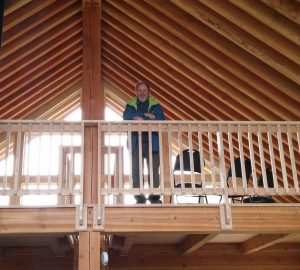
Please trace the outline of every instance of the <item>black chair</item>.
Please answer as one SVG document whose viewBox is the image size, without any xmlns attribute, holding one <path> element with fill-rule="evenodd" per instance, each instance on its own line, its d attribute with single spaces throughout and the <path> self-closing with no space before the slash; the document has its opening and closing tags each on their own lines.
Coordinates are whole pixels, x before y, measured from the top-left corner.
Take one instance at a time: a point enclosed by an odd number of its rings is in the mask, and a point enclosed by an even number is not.
<svg viewBox="0 0 300 270">
<path fill-rule="evenodd" d="M 182 152 L 182 157 L 183 163 L 182 167 L 183 171 L 187 172 L 191 172 L 190 157 L 190 151 L 191 150 L 187 149 L 183 151 Z M 200 155 L 199 151 L 193 150 L 192 156 L 194 165 L 194 173 L 201 173 L 200 156 Z M 176 157 L 176 158 L 173 171 L 174 173 L 177 171 L 181 172 L 180 163 L 180 157 L 179 153 Z M 202 202 L 201 201 L 201 198 L 204 197 L 206 202 L 207 203 L 208 203 L 207 196 L 205 195 L 188 195 L 186 196 L 198 197 L 198 203 Z M 175 176 L 174 178 L 174 184 L 175 188 L 180 188 L 182 187 L 181 183 L 176 183 Z M 184 183 L 186 189 L 187 188 L 192 188 L 192 183 Z M 195 188 L 202 188 L 202 183 L 200 184 L 195 184 Z"/>
<path fill-rule="evenodd" d="M 245 176 L 247 183 L 248 186 L 249 179 L 252 173 L 252 168 L 250 159 L 246 158 L 244 158 Z M 238 178 L 242 178 L 242 170 L 241 161 L 240 157 L 234 159 L 235 175 Z M 233 203 L 237 201 L 242 202 L 244 198 L 244 195 L 230 195 L 228 196 L 232 201 Z M 229 188 L 229 182 L 228 180 L 233 176 L 232 173 L 232 168 L 230 167 L 228 171 L 227 179 L 227 185 Z M 240 180 L 241 179 L 237 179 L 237 184 Z"/>
<path fill-rule="evenodd" d="M 243 203 L 275 203 L 275 202 L 271 195 L 262 196 L 258 195 L 254 195 L 256 196 L 251 196 L 248 198 L 243 199 Z M 269 188 L 273 188 L 274 187 L 274 183 L 273 176 L 271 168 L 267 168 L 266 171 L 267 184 Z M 263 182 L 263 178 L 262 173 L 259 178 L 257 183 L 258 187 L 264 187 Z"/>
</svg>

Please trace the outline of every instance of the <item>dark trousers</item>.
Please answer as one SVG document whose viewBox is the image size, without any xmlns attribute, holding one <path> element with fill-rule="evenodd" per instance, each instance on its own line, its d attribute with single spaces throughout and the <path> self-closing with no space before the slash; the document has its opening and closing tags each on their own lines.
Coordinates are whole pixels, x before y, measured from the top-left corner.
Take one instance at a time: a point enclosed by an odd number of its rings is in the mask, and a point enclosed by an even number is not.
<svg viewBox="0 0 300 270">
<path fill-rule="evenodd" d="M 133 188 L 138 188 L 140 187 L 139 168 L 139 152 L 137 151 L 137 152 L 132 154 L 132 172 L 133 184 Z M 159 175 L 159 165 L 160 161 L 159 158 L 159 154 L 158 152 L 154 152 L 152 153 L 153 177 L 153 188 L 158 188 L 160 184 Z M 148 143 L 143 143 L 142 146 L 142 160 L 146 159 L 149 177 L 148 175 L 149 186 L 150 184 L 150 175 L 149 166 L 150 162 L 149 151 L 149 147 Z M 158 195 L 150 195 L 148 200 L 159 200 L 160 196 Z M 144 200 L 144 196 L 142 195 L 138 195 L 134 197 L 138 200 Z M 143 165 L 142 168 L 143 170 Z"/>
</svg>

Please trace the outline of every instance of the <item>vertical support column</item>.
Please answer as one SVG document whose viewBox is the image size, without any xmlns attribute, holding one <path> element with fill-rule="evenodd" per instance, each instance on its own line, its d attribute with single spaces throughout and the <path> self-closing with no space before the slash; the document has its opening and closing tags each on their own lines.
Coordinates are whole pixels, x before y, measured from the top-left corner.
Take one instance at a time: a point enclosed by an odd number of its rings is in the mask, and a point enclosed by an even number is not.
<svg viewBox="0 0 300 270">
<path fill-rule="evenodd" d="M 104 115 L 105 99 L 101 79 L 101 0 L 83 0 L 83 64 L 82 87 L 82 116 L 83 120 L 104 120 Z M 98 180 L 97 176 L 98 164 L 98 147 L 100 147 L 98 140 L 97 125 L 86 125 L 84 128 L 84 146 L 83 197 L 83 204 L 97 204 L 98 188 Z M 100 232 L 81 232 L 79 236 L 79 270 L 85 270 L 100 269 Z"/>
<path fill-rule="evenodd" d="M 101 237 L 100 232 L 81 232 L 79 235 L 79 265 L 78 270 L 89 270 L 100 269 L 100 248 L 101 240 L 100 242 Z"/>
<path fill-rule="evenodd" d="M 104 93 L 101 81 L 101 0 L 83 0 L 83 66 L 82 89 L 82 112 L 83 120 L 100 120 L 104 119 Z M 85 138 L 84 143 L 84 190 L 83 203 L 86 204 L 97 203 L 98 190 L 97 183 L 97 157 L 98 141 L 97 126 L 86 126 L 84 133 Z"/>
</svg>

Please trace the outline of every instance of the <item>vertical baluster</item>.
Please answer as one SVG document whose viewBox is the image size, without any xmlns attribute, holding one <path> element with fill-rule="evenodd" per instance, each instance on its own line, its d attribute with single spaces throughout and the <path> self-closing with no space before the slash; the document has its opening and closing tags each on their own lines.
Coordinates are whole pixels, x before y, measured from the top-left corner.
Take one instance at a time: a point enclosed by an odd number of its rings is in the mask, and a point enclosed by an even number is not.
<svg viewBox="0 0 300 270">
<path fill-rule="evenodd" d="M 151 124 L 148 124 L 148 144 L 149 150 L 148 148 L 149 154 L 149 164 L 148 173 L 150 176 L 150 193 L 153 193 L 153 164 L 152 147 L 152 133 Z"/>
<path fill-rule="evenodd" d="M 192 135 L 192 131 L 191 124 L 188 124 L 188 135 L 189 153 L 190 165 L 191 175 L 192 193 L 194 194 L 196 193 L 195 184 L 195 177 L 194 166 L 193 149 Z"/>
<path fill-rule="evenodd" d="M 8 167 L 8 163 L 9 153 L 11 132 L 11 124 L 9 123 L 8 122 L 6 134 L 7 135 L 6 140 L 6 144 L 5 157 L 4 170 L 3 187 L 3 195 L 6 195 L 8 186 Z"/>
<path fill-rule="evenodd" d="M 285 161 L 283 148 L 282 139 L 281 132 L 282 134 L 281 127 L 278 123 L 277 128 L 277 135 L 279 150 L 281 165 L 282 174 L 285 191 L 288 195 L 289 191 L 288 180 L 287 178 L 286 165 Z"/>
<path fill-rule="evenodd" d="M 52 178 L 51 174 L 52 164 L 52 147 L 53 131 L 53 122 L 51 122 L 50 125 L 50 132 L 49 137 L 50 135 L 49 142 L 49 146 L 48 150 L 49 152 L 49 156 L 48 173 L 48 183 L 47 192 L 50 193 L 51 191 L 51 184 L 52 180 L 51 178 Z"/>
<path fill-rule="evenodd" d="M 232 175 L 231 177 L 234 193 L 237 193 L 237 185 L 236 172 L 234 162 L 233 144 L 232 141 L 232 133 L 231 126 L 229 123 L 228 128 L 228 139 L 229 147 L 230 161 L 231 175 Z"/>
<path fill-rule="evenodd" d="M 21 125 L 22 124 L 18 123 L 17 131 L 17 135 L 16 144 L 14 147 L 16 147 L 15 163 L 14 172 L 14 184 L 13 191 L 14 195 L 17 195 L 18 190 L 19 186 L 20 167 L 21 153 Z"/>
<path fill-rule="evenodd" d="M 131 124 L 129 124 L 127 125 L 128 129 L 128 144 L 129 160 L 129 166 L 130 170 L 129 171 L 129 183 L 131 188 L 133 188 L 132 170 L 132 131 L 131 131 L 132 129 Z"/>
<path fill-rule="evenodd" d="M 183 152 L 182 134 L 182 127 L 180 123 L 178 126 L 178 134 L 179 150 L 180 168 L 180 174 L 181 192 L 184 193 L 185 193 L 185 189 L 184 172 L 184 167 L 182 151 Z"/>
<path fill-rule="evenodd" d="M 257 178 L 256 165 L 254 157 L 254 150 L 253 145 L 252 134 L 251 125 L 248 125 L 248 134 L 249 148 L 251 164 L 252 172 L 252 176 L 254 188 L 255 193 L 257 193 L 257 189 L 258 187 L 257 182 Z"/>
<path fill-rule="evenodd" d="M 216 188 L 215 171 L 214 156 L 213 152 L 212 135 L 211 131 L 212 129 L 211 124 L 208 124 L 208 136 L 209 148 L 209 152 L 211 167 L 211 176 L 213 187 L 213 191 L 215 195 L 216 192 Z"/>
<path fill-rule="evenodd" d="M 268 133 L 267 131 L 268 140 L 269 150 L 271 162 L 271 165 L 273 177 L 274 187 L 277 193 L 279 192 L 278 187 L 278 183 L 276 167 L 274 155 L 273 144 L 272 138 L 272 134 L 270 125 L 268 125 L 267 127 Z"/>
<path fill-rule="evenodd" d="M 174 195 L 174 177 L 173 172 L 172 155 L 172 125 L 170 124 L 168 124 L 168 141 L 169 157 L 169 169 L 170 179 L 171 195 Z"/>
<path fill-rule="evenodd" d="M 204 159 L 203 143 L 202 136 L 202 128 L 200 124 L 198 124 L 198 146 L 200 155 L 200 159 L 201 177 L 202 191 L 205 195 L 206 189 L 206 181 L 205 176 Z"/>
<path fill-rule="evenodd" d="M 160 175 L 160 193 L 163 194 L 164 194 L 164 162 L 163 156 L 162 141 L 162 126 L 163 125 L 159 124 L 159 129 L 158 133 L 159 137 L 159 154 L 160 166 L 159 168 L 160 172 L 159 177 Z"/>
<path fill-rule="evenodd" d="M 71 138 L 70 145 L 70 165 L 69 180 L 68 191 L 69 195 L 71 195 L 73 194 L 74 180 L 74 143 L 73 139 L 74 135 L 74 125 L 75 124 L 71 123 L 71 130 L 70 134 Z"/>
<path fill-rule="evenodd" d="M 37 173 L 36 191 L 39 195 L 40 193 L 40 188 L 41 170 L 41 165 L 42 147 L 42 139 L 44 127 L 42 123 L 41 122 L 39 126 L 38 139 L 38 145 L 37 158 L 37 162 L 38 164 Z"/>
<path fill-rule="evenodd" d="M 118 124 L 118 157 L 118 161 L 116 159 L 116 163 L 118 162 L 118 180 L 119 181 L 118 188 L 118 193 L 122 195 L 123 193 L 123 178 L 122 180 L 123 172 L 123 153 L 121 143 L 121 124 Z"/>
<path fill-rule="evenodd" d="M 98 204 L 97 211 L 97 217 L 100 218 L 101 216 L 101 204 L 102 184 L 102 173 L 103 175 L 102 168 L 103 168 L 102 165 L 103 160 L 102 159 L 103 154 L 102 153 L 102 126 L 100 121 L 98 121 L 97 126 L 97 133 L 98 147 L 97 151 L 98 159 L 97 166 L 98 170 L 97 185 L 98 192 L 97 193 L 97 206 Z M 82 145 L 81 147 L 83 148 L 84 142 L 84 136 L 83 138 L 84 132 L 82 135 Z M 83 162 L 83 149 L 82 150 L 82 162 Z M 83 163 L 82 163 L 82 166 L 84 166 Z"/>
<path fill-rule="evenodd" d="M 266 170 L 265 163 L 264 152 L 262 140 L 261 125 L 258 125 L 258 138 L 259 148 L 260 160 L 262 173 L 263 181 L 264 188 L 266 193 L 268 193 L 268 188 L 267 181 Z"/>
<path fill-rule="evenodd" d="M 29 128 L 27 140 L 27 152 L 26 163 L 27 161 L 26 168 L 25 185 L 25 192 L 28 193 L 29 191 L 29 169 L 31 162 L 31 158 L 30 154 L 31 150 L 31 145 L 32 127 L 32 123 L 29 123 Z"/>
<path fill-rule="evenodd" d="M 244 193 L 247 193 L 247 183 L 245 169 L 244 151 L 243 150 L 242 136 L 241 127 L 239 123 L 238 125 L 238 139 L 239 149 L 241 165 L 242 173 L 242 181 L 243 185 Z"/>
<path fill-rule="evenodd" d="M 287 125 L 287 134 L 289 150 L 291 163 L 292 169 L 293 180 L 294 184 L 294 188 L 295 188 L 297 193 L 299 193 L 299 188 L 297 176 L 297 172 L 295 162 L 294 151 L 293 147 L 293 143 L 291 135 L 291 129 L 290 125 Z"/>
<path fill-rule="evenodd" d="M 218 140 L 219 140 L 218 144 L 219 160 L 220 170 L 221 184 L 221 188 L 224 188 L 225 186 L 226 177 L 225 160 L 225 156 L 223 142 L 223 136 L 222 127 L 219 123 L 218 130 L 219 128 L 219 133 Z"/>
<path fill-rule="evenodd" d="M 143 165 L 142 148 L 142 125 L 140 124 L 138 124 L 138 146 L 139 164 L 139 174 L 140 190 L 140 194 L 144 194 L 144 189 L 143 172 Z"/>
<path fill-rule="evenodd" d="M 112 183 L 111 170 L 111 141 L 110 143 L 111 135 L 111 123 L 108 123 L 108 130 L 107 134 L 108 142 L 107 159 L 107 165 L 108 181 L 108 194 L 111 194 Z"/>
<path fill-rule="evenodd" d="M 59 146 L 60 151 L 59 154 L 59 167 L 58 184 L 58 194 L 62 195 L 62 184 L 63 172 L 64 174 L 62 167 L 63 169 L 63 161 L 64 163 L 63 154 L 63 123 L 60 123 L 59 128 L 60 143 Z"/>
</svg>

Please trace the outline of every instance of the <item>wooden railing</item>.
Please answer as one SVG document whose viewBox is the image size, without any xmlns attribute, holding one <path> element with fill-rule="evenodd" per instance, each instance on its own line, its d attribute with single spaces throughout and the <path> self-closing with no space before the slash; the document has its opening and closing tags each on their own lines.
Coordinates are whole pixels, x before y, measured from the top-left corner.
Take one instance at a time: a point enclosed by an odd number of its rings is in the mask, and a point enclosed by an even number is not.
<svg viewBox="0 0 300 270">
<path fill-rule="evenodd" d="M 284 202 L 297 201 L 294 196 L 299 195 L 300 159 L 300 122 L 211 122 L 189 121 L 126 121 L 118 122 L 96 121 L 69 122 L 25 121 L 0 121 L 0 196 L 19 197 L 30 194 L 38 195 L 42 194 L 58 196 L 58 204 L 82 204 L 83 184 L 83 168 L 84 130 L 85 126 L 95 126 L 98 130 L 98 140 L 101 146 L 97 149 L 98 163 L 98 205 L 107 204 L 124 204 L 133 202 L 133 195 L 160 195 L 164 203 L 174 203 L 173 198 L 178 195 L 216 195 L 222 202 L 229 203 L 232 195 L 251 196 L 257 195 L 274 197 L 274 201 L 280 201 L 278 196 L 285 196 Z M 134 188 L 131 169 L 133 152 L 127 150 L 133 146 L 132 135 L 134 131 L 138 136 L 139 144 L 137 154 L 142 155 L 142 134 L 148 133 L 149 152 L 152 152 L 152 142 L 155 131 L 159 137 L 160 186 L 155 188 L 152 170 L 153 159 L 150 154 L 149 180 L 147 175 L 143 176 L 143 163 L 139 161 L 140 173 L 140 186 Z M 186 149 L 194 149 L 187 154 L 191 170 L 186 172 L 183 161 L 185 157 L 182 153 Z M 177 154 L 179 162 L 179 170 L 174 172 L 174 162 Z M 238 157 L 240 161 L 241 176 L 235 171 L 240 169 L 234 165 Z M 251 175 L 247 180 L 247 159 L 251 166 Z M 200 157 L 198 161 L 193 159 L 193 151 L 198 152 Z M 232 176 L 228 178 L 228 171 L 231 166 Z M 209 203 L 220 201 L 207 199 Z M 200 174 L 195 168 L 200 167 Z"/>
</svg>

